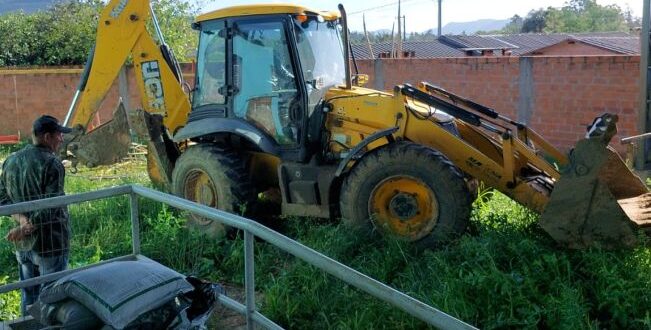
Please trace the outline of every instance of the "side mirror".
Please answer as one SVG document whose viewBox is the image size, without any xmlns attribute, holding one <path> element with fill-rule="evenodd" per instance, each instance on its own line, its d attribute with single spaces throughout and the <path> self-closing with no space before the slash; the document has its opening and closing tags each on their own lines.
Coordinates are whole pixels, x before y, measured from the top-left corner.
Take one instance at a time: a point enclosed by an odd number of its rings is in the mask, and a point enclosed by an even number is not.
<svg viewBox="0 0 651 330">
<path fill-rule="evenodd" d="M 355 85 L 359 87 L 363 87 L 364 86 L 368 83 L 369 79 L 369 75 L 367 74 L 355 74 L 352 79 Z"/>
</svg>

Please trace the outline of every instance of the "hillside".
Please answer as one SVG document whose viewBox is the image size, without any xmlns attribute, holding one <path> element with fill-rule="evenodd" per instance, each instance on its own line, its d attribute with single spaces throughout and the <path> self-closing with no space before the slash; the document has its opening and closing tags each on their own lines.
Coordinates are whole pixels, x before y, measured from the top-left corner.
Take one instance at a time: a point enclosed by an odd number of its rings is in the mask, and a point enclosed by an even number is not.
<svg viewBox="0 0 651 330">
<path fill-rule="evenodd" d="M 480 20 L 466 22 L 451 22 L 442 27 L 442 34 L 451 34 L 455 35 L 460 34 L 473 34 L 479 31 L 487 31 L 500 30 L 509 23 L 509 19 L 484 19 Z"/>
</svg>

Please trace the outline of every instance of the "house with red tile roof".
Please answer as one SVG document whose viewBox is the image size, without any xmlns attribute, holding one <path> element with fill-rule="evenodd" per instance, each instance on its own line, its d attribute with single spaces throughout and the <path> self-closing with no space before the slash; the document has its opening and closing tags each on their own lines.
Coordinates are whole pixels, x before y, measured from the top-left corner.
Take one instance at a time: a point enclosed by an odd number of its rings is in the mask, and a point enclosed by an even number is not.
<svg viewBox="0 0 651 330">
<path fill-rule="evenodd" d="M 602 55 L 638 55 L 640 51 L 640 42 L 638 36 L 622 32 L 606 32 L 602 33 L 575 33 L 494 35 L 446 35 L 430 41 L 404 41 L 402 47 L 402 58 L 430 58 L 453 57 L 482 56 L 579 56 Z M 352 46 L 355 58 L 361 59 L 391 58 L 396 57 L 397 44 L 390 42 L 380 42 L 369 45 L 365 43 L 356 44 Z"/>
</svg>

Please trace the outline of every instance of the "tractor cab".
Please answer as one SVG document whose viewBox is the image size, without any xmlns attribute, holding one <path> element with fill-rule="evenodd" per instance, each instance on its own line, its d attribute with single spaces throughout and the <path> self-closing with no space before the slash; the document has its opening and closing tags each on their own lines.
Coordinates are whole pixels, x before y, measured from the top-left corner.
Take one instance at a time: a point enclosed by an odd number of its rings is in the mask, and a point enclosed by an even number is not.
<svg viewBox="0 0 651 330">
<path fill-rule="evenodd" d="M 192 96 L 192 110 L 187 124 L 174 139 L 186 139 L 192 135 L 207 137 L 201 132 L 212 131 L 214 137 L 228 133 L 239 136 L 252 149 L 280 157 L 284 161 L 305 162 L 309 156 L 308 144 L 319 137 L 308 136 L 309 121 L 323 121 L 323 114 L 314 115 L 327 90 L 333 86 L 345 84 L 344 45 L 338 13 L 319 12 L 298 6 L 240 6 L 216 11 L 199 17 L 194 26 L 200 33 L 195 84 Z"/>
</svg>

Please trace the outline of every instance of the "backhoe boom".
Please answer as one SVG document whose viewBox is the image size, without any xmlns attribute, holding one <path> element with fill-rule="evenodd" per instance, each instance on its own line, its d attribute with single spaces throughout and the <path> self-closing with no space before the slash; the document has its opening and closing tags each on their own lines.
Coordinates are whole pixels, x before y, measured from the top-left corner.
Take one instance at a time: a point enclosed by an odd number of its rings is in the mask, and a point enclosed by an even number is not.
<svg viewBox="0 0 651 330">
<path fill-rule="evenodd" d="M 100 14 L 95 45 L 89 57 L 79 89 L 67 117 L 71 121 L 67 125 L 76 128 L 77 135 L 68 142 L 69 148 L 75 156 L 74 163 L 79 162 L 90 166 L 111 164 L 124 157 L 130 145 L 129 121 L 134 132 L 139 134 L 149 145 L 150 174 L 154 180 L 164 184 L 169 184 L 173 163 L 176 156 L 169 135 L 185 124 L 190 110 L 189 98 L 183 90 L 181 73 L 171 51 L 164 43 L 161 35 L 154 39 L 146 26 L 152 17 L 155 30 L 159 32 L 149 1 L 135 1 L 111 0 Z M 88 127 L 122 68 L 129 59 L 132 61 L 138 87 L 142 101 L 141 105 L 143 112 L 137 113 L 130 109 L 118 108 L 118 111 L 126 111 L 125 115 L 117 112 L 113 115 L 115 119 L 93 130 Z"/>
</svg>

